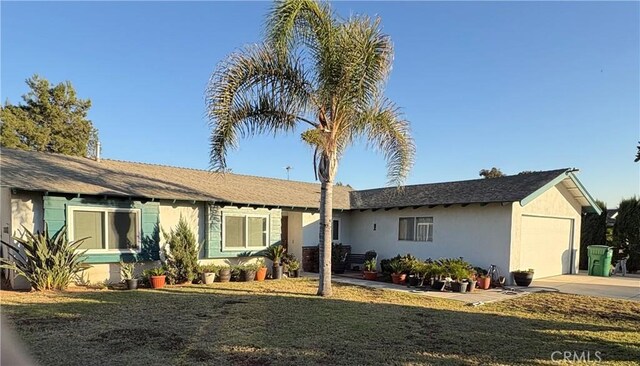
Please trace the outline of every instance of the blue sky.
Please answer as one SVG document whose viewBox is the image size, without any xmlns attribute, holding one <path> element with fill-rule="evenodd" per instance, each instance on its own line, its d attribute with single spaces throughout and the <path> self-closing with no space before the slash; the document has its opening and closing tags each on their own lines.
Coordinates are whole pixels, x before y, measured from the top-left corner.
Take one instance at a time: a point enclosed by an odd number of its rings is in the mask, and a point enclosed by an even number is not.
<svg viewBox="0 0 640 366">
<path fill-rule="evenodd" d="M 342 17 L 356 12 L 381 16 L 384 31 L 391 36 L 395 46 L 395 64 L 386 93 L 400 106 L 411 123 L 417 146 L 417 157 L 408 184 L 477 178 L 479 169 L 496 166 L 509 175 L 520 171 L 576 167 L 581 169 L 580 178 L 593 195 L 614 207 L 622 197 L 638 194 L 640 164 L 632 163 L 640 133 L 640 31 L 639 2 L 474 2 L 341 2 L 332 4 Z M 204 115 L 203 91 L 216 64 L 237 47 L 260 41 L 268 2 L 96 2 L 2 2 L 1 98 L 16 104 L 27 90 L 24 80 L 36 72 L 54 82 L 71 80 L 81 97 L 92 99 L 91 120 L 100 131 L 104 157 L 207 169 L 209 128 Z M 285 166 L 292 166 L 291 179 L 313 181 L 312 154 L 295 133 L 284 136 L 261 136 L 241 141 L 240 148 L 229 155 L 229 164 L 235 173 L 286 178 Z M 386 185 L 386 170 L 382 156 L 358 143 L 342 159 L 337 179 L 360 189 Z"/>
</svg>

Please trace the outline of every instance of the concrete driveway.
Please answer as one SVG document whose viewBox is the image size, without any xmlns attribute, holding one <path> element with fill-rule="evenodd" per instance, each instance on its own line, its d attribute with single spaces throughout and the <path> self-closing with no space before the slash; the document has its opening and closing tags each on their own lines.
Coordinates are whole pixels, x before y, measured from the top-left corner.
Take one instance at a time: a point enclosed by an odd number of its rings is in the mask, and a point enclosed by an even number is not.
<svg viewBox="0 0 640 366">
<path fill-rule="evenodd" d="M 544 288 L 555 289 L 560 292 L 583 295 L 623 299 L 635 301 L 640 301 L 640 276 L 636 275 L 605 277 L 589 276 L 585 273 L 581 273 L 576 275 L 564 275 L 545 278 L 533 281 L 530 288 Z"/>
</svg>

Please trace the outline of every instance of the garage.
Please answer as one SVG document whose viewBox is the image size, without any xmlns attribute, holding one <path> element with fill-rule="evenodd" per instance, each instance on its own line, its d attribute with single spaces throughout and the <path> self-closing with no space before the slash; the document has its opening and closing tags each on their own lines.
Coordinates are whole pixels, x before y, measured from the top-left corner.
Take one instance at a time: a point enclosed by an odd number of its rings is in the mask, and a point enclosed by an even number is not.
<svg viewBox="0 0 640 366">
<path fill-rule="evenodd" d="M 534 268 L 535 272 L 535 278 L 540 278 L 571 273 L 572 263 L 573 219 L 527 215 L 523 215 L 521 227 L 521 242 L 520 269 Z"/>
</svg>

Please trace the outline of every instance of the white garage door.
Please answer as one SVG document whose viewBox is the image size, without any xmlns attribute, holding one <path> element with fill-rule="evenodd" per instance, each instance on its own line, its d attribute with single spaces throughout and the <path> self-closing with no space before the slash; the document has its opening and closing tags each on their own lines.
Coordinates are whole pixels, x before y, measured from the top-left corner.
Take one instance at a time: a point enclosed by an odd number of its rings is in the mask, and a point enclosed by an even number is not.
<svg viewBox="0 0 640 366">
<path fill-rule="evenodd" d="M 521 249 L 520 264 L 521 269 L 533 268 L 535 271 L 534 278 L 540 278 L 563 274 L 567 274 L 571 272 L 572 253 L 572 239 L 573 219 L 568 219 L 531 216 L 522 215 L 521 238 Z"/>
</svg>

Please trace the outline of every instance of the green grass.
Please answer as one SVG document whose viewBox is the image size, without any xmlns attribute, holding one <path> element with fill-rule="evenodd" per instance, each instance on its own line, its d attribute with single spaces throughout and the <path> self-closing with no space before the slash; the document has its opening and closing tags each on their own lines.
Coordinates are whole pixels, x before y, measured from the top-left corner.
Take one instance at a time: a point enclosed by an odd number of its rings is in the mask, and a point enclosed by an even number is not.
<svg viewBox="0 0 640 366">
<path fill-rule="evenodd" d="M 549 360 L 553 351 L 590 351 L 593 359 L 595 351 L 600 351 L 604 362 L 633 364 L 640 359 L 640 304 L 634 302 L 552 293 L 533 294 L 475 308 L 457 302 L 410 294 L 335 284 L 334 297 L 327 299 L 314 296 L 318 282 L 308 279 L 289 279 L 257 283 L 219 283 L 209 286 L 174 287 L 161 290 L 116 291 L 74 290 L 66 292 L 32 293 L 2 292 L 2 314 L 17 331 L 35 360 L 44 365 L 134 364 L 139 365 L 179 364 L 184 365 L 212 364 L 260 365 L 463 364 L 556 364 Z"/>
</svg>

